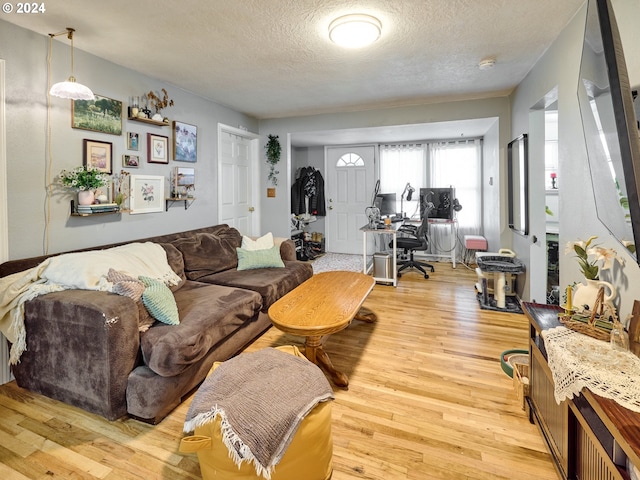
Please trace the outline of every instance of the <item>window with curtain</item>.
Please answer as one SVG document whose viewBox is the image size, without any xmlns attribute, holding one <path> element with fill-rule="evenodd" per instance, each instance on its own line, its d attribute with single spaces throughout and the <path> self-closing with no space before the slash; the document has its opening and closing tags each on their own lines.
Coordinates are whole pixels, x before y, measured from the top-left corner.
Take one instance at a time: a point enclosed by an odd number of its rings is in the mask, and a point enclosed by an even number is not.
<svg viewBox="0 0 640 480">
<path fill-rule="evenodd" d="M 455 187 L 455 194 L 462 208 L 456 215 L 458 228 L 456 239 L 451 238 L 449 225 L 434 224 L 430 229 L 430 253 L 445 256 L 450 253 L 456 242 L 466 234 L 480 234 L 482 230 L 481 219 L 481 209 L 482 201 L 481 188 L 482 142 L 480 138 L 471 140 L 432 142 L 422 144 L 400 145 L 382 145 L 380 155 L 380 193 L 396 193 L 399 213 L 401 206 L 401 195 L 408 182 L 416 190 L 410 202 L 405 199 L 402 203 L 402 210 L 410 217 L 419 218 L 419 189 L 424 187 L 443 188 L 451 186 Z M 458 247 L 458 253 L 462 253 L 462 249 Z"/>
<path fill-rule="evenodd" d="M 380 149 L 380 193 L 396 193 L 397 207 L 397 213 L 403 213 L 409 217 L 419 217 L 419 189 L 426 185 L 426 146 L 421 144 L 408 144 L 404 145 L 382 145 Z M 408 183 L 415 189 L 411 201 L 407 201 L 407 194 L 401 197 Z"/>
</svg>

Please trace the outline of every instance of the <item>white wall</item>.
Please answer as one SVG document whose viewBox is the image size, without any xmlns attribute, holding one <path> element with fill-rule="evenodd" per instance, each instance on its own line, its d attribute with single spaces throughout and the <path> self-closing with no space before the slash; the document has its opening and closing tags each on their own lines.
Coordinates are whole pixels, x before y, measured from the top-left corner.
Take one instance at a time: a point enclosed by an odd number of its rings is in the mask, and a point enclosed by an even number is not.
<svg viewBox="0 0 640 480">
<path fill-rule="evenodd" d="M 112 215 L 95 218 L 69 217 L 69 201 L 72 197 L 59 191 L 52 200 L 49 227 L 49 253 L 173 232 L 215 224 L 217 220 L 216 183 L 217 122 L 233 126 L 243 125 L 257 132 L 257 120 L 184 91 L 75 49 L 75 76 L 97 94 L 123 101 L 125 118 L 128 97 L 166 88 L 176 105 L 163 111 L 170 118 L 198 126 L 198 160 L 195 164 L 170 161 L 170 165 L 146 164 L 146 132 L 172 137 L 171 128 L 150 126 L 137 122 L 123 121 L 123 135 L 116 136 L 71 128 L 71 103 L 67 100 L 52 97 L 52 177 L 64 169 L 82 165 L 82 139 L 90 139 L 112 142 L 114 171 L 120 172 L 125 145 L 125 131 L 140 132 L 142 161 L 140 168 L 128 170 L 132 174 L 169 175 L 173 166 L 194 166 L 196 173 L 196 200 L 188 210 L 175 206 L 167 212 L 139 215 Z M 37 34 L 0 20 L 0 58 L 6 60 L 6 92 L 9 258 L 19 258 L 43 254 L 45 247 L 45 196 L 47 56 L 49 37 Z M 70 52 L 68 42 L 53 41 L 53 83 L 68 77 Z"/>
<path fill-rule="evenodd" d="M 496 124 L 495 131 L 489 138 L 489 146 L 485 145 L 485 151 L 499 155 L 499 161 L 491 167 L 497 169 L 496 173 L 485 172 L 486 176 L 493 176 L 495 181 L 503 176 L 505 151 L 509 136 L 509 101 L 507 97 L 420 105 L 405 107 L 309 116 L 260 120 L 260 134 L 264 138 L 269 134 L 279 135 L 281 139 L 292 133 L 401 125 L 425 124 L 437 122 L 494 117 L 505 120 Z M 287 235 L 289 231 L 288 215 L 290 202 L 290 190 L 284 185 L 291 185 L 291 171 L 285 183 L 282 172 L 276 199 L 266 203 L 262 220 L 262 230 L 272 230 L 275 235 Z M 485 189 L 485 194 L 490 195 L 487 204 L 495 211 L 497 205 L 504 205 L 506 188 Z M 501 236 L 500 227 L 495 221 L 488 224 L 493 231 L 486 233 L 493 238 L 499 238 L 502 243 L 511 239 L 506 234 Z M 283 157 L 290 159 L 291 149 L 283 144 Z M 263 184 L 266 189 L 266 175 L 263 175 Z"/>
<path fill-rule="evenodd" d="M 500 206 L 506 197 L 506 188 L 500 180 L 506 177 L 506 171 L 502 167 L 505 148 L 501 146 L 499 131 L 499 121 L 496 121 L 485 135 L 483 145 L 483 159 L 482 182 L 483 197 L 482 204 L 482 214 L 483 232 L 488 244 L 488 251 L 497 252 L 500 248 L 510 246 L 504 242 L 509 240 L 508 229 L 504 227 L 507 223 L 506 210 Z"/>
<path fill-rule="evenodd" d="M 561 187 L 559 191 L 559 212 L 553 212 L 559 216 L 560 234 L 560 288 L 583 279 L 573 255 L 563 255 L 566 242 L 598 235 L 603 244 L 615 248 L 621 255 L 626 255 L 618 243 L 612 238 L 596 216 L 577 93 L 586 11 L 586 4 L 568 24 L 557 39 L 512 95 L 512 131 L 516 134 L 529 132 L 530 109 L 557 85 L 558 90 L 559 180 Z M 601 278 L 611 282 L 618 287 L 619 295 L 617 301 L 621 320 L 631 311 L 633 300 L 640 299 L 640 269 L 632 258 L 627 255 L 625 269 L 621 272 L 614 272 L 615 277 L 610 277 L 611 271 L 602 272 Z M 636 0 L 612 0 L 624 46 L 630 45 L 633 53 L 640 40 L 637 26 L 640 21 L 640 2 Z M 630 55 L 627 48 L 628 69 L 633 84 L 640 84 L 640 55 Z M 514 249 L 528 248 L 531 239 L 514 236 Z M 544 170 L 543 157 L 530 158 L 530 168 Z M 544 238 L 544 232 L 531 232 L 540 238 Z"/>
</svg>

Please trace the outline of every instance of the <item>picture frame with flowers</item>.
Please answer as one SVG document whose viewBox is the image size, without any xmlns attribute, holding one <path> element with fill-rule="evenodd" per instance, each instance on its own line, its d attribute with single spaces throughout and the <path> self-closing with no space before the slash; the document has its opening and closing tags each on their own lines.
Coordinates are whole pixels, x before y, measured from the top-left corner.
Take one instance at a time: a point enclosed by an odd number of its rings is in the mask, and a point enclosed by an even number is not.
<svg viewBox="0 0 640 480">
<path fill-rule="evenodd" d="M 168 137 L 151 133 L 147 133 L 147 162 L 152 163 L 169 164 L 168 149 L 169 144 L 168 141 Z"/>
<path fill-rule="evenodd" d="M 165 210 L 165 177 L 152 175 L 130 175 L 130 189 L 129 202 L 130 214 L 139 214 L 161 212 Z"/>
</svg>

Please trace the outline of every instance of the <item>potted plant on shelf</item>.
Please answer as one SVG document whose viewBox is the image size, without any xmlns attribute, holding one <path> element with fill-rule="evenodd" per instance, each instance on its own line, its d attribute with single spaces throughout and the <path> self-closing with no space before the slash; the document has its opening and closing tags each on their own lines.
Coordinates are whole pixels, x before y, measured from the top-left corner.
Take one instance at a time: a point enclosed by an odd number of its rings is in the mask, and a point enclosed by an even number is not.
<svg viewBox="0 0 640 480">
<path fill-rule="evenodd" d="M 154 92 L 150 90 L 146 95 L 149 103 L 155 110 L 155 115 L 151 118 L 156 121 L 162 121 L 165 123 L 170 123 L 167 117 L 163 118 L 160 112 L 163 109 L 174 105 L 174 101 L 171 99 L 169 99 L 167 90 L 163 88 L 162 90 L 163 96 L 162 98 Z"/>
<path fill-rule="evenodd" d="M 62 186 L 78 193 L 78 203 L 81 205 L 89 205 L 94 203 L 95 199 L 95 193 L 96 189 L 105 186 L 109 183 L 109 176 L 96 168 L 87 165 L 77 167 L 71 170 L 62 170 L 59 176 L 59 181 Z"/>
<path fill-rule="evenodd" d="M 267 162 L 269 165 L 269 170 L 268 179 L 275 187 L 277 184 L 277 175 L 280 173 L 275 168 L 277 164 L 280 160 L 281 152 L 281 148 L 279 140 L 277 135 L 268 135 L 268 140 L 265 146 L 266 152 Z"/>
</svg>

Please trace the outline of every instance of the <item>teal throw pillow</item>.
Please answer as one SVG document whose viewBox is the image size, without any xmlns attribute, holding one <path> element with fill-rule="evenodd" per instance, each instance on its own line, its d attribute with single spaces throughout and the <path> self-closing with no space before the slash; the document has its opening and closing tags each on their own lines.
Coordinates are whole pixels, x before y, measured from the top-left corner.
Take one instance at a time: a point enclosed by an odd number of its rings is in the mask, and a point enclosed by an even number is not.
<svg viewBox="0 0 640 480">
<path fill-rule="evenodd" d="M 172 292 L 163 282 L 144 276 L 140 276 L 139 280 L 145 285 L 145 289 L 142 295 L 142 300 L 144 305 L 153 317 L 163 323 L 171 325 L 177 325 L 180 323 L 177 305 Z"/>
<path fill-rule="evenodd" d="M 284 268 L 284 264 L 280 255 L 280 247 L 275 244 L 272 248 L 257 250 L 249 250 L 238 247 L 236 247 L 238 258 L 238 263 L 237 270 L 247 270 L 263 268 Z"/>
</svg>

